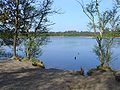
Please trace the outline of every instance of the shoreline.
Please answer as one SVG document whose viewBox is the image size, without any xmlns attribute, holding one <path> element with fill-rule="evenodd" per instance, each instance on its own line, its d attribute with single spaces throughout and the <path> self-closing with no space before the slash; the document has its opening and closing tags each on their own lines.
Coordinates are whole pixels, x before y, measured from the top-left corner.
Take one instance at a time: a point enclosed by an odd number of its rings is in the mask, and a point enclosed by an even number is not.
<svg viewBox="0 0 120 90">
<path fill-rule="evenodd" d="M 46 36 L 49 37 L 79 37 L 92 38 L 96 38 L 93 36 Z M 114 37 L 116 38 L 120 38 L 120 37 Z M 106 38 L 107 38 L 107 37 L 106 36 Z M 108 38 L 109 38 L 109 37 L 108 36 Z"/>
<path fill-rule="evenodd" d="M 26 62 L 28 63 L 23 62 L 25 63 L 19 61 L 11 60 L 12 61 L 7 61 L 3 63 L 4 62 L 0 62 L 0 90 L 58 90 L 56 89 L 61 90 L 101 90 L 102 87 L 102 90 L 120 90 L 120 83 L 115 80 L 115 78 L 111 72 L 103 72 L 97 73 L 91 76 L 83 76 L 75 72 L 66 70 L 52 69 L 43 69 L 30 65 L 30 63 Z"/>
</svg>

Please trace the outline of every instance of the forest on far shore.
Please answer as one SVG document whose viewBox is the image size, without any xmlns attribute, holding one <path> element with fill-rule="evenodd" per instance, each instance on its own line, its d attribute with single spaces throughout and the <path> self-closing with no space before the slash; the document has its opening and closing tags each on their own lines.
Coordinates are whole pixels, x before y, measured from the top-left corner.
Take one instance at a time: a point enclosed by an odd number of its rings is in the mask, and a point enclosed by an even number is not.
<svg viewBox="0 0 120 90">
<path fill-rule="evenodd" d="M 38 36 L 78 36 L 89 37 L 93 37 L 94 36 L 94 32 L 86 31 L 77 31 L 73 30 L 75 31 L 69 31 L 59 32 L 61 31 L 57 32 L 50 31 L 48 32 L 37 32 L 38 34 Z M 7 30 L 3 32 L 0 32 L 0 37 L 2 38 L 6 38 L 7 36 L 7 38 L 12 36 L 13 38 L 12 32 L 11 31 L 7 31 Z M 19 32 L 18 36 L 22 36 L 26 37 L 27 36 L 27 32 Z M 116 31 L 118 32 L 114 32 L 114 34 L 115 37 L 120 37 L 120 29 L 118 30 Z M 29 31 L 29 35 L 34 36 L 34 32 L 31 31 L 30 33 Z M 107 36 L 109 37 L 109 34 L 112 33 L 113 33 L 113 32 L 107 31 L 106 35 L 107 33 L 108 35 Z M 99 34 L 99 32 L 96 33 Z"/>
<path fill-rule="evenodd" d="M 48 32 L 47 35 L 50 36 L 80 36 L 89 37 L 93 37 L 94 36 L 94 32 L 86 31 L 66 31 L 62 32 Z M 106 34 L 109 38 L 110 33 L 114 33 L 115 38 L 116 37 L 119 37 L 120 35 L 120 29 L 118 30 L 117 31 L 117 32 L 106 31 L 105 35 Z M 99 32 L 95 33 L 98 34 L 99 34 Z"/>
</svg>

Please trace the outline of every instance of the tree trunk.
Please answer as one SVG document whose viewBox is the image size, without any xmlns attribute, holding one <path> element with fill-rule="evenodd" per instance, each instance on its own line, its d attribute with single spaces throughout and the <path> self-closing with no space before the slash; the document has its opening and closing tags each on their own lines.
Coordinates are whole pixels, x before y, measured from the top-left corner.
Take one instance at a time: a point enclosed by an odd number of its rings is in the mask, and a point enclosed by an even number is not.
<svg viewBox="0 0 120 90">
<path fill-rule="evenodd" d="M 99 30 L 100 29 L 98 41 L 97 42 L 99 47 L 99 51 L 100 57 L 99 55 L 100 59 L 99 57 L 100 61 L 100 66 L 103 67 L 105 63 L 104 62 L 104 58 L 103 54 L 104 54 L 102 49 L 102 45 L 103 33 L 103 27 L 100 14 L 99 7 L 98 0 L 96 0 L 96 6 L 98 18 L 99 22 L 99 28 L 100 26 Z"/>
<path fill-rule="evenodd" d="M 98 37 L 96 39 L 98 46 L 99 50 L 99 54 L 100 66 L 102 67 L 104 64 L 104 59 L 102 47 L 102 38 Z"/>
<path fill-rule="evenodd" d="M 99 53 L 100 51 L 100 66 L 103 67 L 104 65 L 104 61 L 103 52 L 101 47 L 99 47 L 100 49 Z"/>
<path fill-rule="evenodd" d="M 13 57 L 14 59 L 17 55 L 16 54 L 16 49 L 17 43 L 16 45 L 17 40 L 17 36 L 18 24 L 18 12 L 19 4 L 19 0 L 16 0 L 16 9 L 15 14 L 16 12 L 15 21 L 15 25 L 14 36 L 13 40 L 14 38 L 13 43 Z"/>
<path fill-rule="evenodd" d="M 13 45 L 13 57 L 16 57 L 16 40 L 17 36 L 15 32 L 14 36 Z"/>
</svg>

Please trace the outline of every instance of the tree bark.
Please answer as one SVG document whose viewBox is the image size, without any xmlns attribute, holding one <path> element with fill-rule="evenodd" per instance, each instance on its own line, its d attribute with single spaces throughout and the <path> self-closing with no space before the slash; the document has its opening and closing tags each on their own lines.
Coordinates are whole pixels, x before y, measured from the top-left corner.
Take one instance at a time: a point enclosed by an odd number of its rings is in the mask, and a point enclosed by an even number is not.
<svg viewBox="0 0 120 90">
<path fill-rule="evenodd" d="M 13 57 L 16 57 L 17 56 L 16 52 L 17 40 L 17 36 L 18 24 L 18 15 L 19 11 L 18 13 L 19 5 L 19 0 L 16 0 L 16 8 L 15 15 L 16 13 L 15 20 L 15 28 L 14 32 L 13 45 Z"/>
</svg>

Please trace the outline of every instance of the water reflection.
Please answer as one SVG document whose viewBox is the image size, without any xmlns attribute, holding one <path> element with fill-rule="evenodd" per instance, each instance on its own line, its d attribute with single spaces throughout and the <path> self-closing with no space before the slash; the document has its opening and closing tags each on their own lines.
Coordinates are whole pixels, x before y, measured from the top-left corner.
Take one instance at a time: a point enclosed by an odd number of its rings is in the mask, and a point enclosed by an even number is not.
<svg viewBox="0 0 120 90">
<path fill-rule="evenodd" d="M 79 70 L 81 66 L 82 67 L 86 70 L 84 71 L 86 71 L 91 68 L 95 67 L 97 67 L 95 66 L 99 64 L 99 61 L 97 57 L 93 52 L 94 44 L 95 46 L 96 42 L 95 39 L 91 38 L 75 37 L 50 37 L 50 39 L 51 43 L 50 41 L 47 45 L 41 47 L 42 49 L 43 54 L 41 56 L 37 57 L 44 62 L 47 68 L 56 68 L 68 70 Z M 120 49 L 119 45 L 117 45 L 113 48 L 112 49 L 113 53 L 113 57 L 117 57 L 114 61 L 110 63 L 111 66 L 116 69 L 120 69 L 119 62 L 120 64 Z M 25 54 L 21 51 L 18 51 L 19 55 L 23 56 Z M 7 47 L 6 51 L 12 51 L 7 48 L 9 47 Z M 116 39 L 119 40 L 120 40 L 120 39 Z M 19 46 L 18 48 L 20 48 Z M 23 46 L 22 48 L 24 48 Z"/>
</svg>

